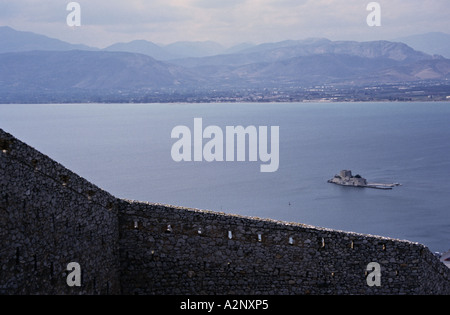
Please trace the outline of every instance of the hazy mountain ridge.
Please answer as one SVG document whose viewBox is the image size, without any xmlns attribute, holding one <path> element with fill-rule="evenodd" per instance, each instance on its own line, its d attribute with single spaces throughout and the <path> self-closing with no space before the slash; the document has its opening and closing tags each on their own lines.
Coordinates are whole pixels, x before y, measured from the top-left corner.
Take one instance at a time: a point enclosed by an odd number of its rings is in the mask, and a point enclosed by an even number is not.
<svg viewBox="0 0 450 315">
<path fill-rule="evenodd" d="M 436 54 L 444 56 L 446 58 L 450 58 L 450 34 L 446 34 L 441 32 L 432 32 L 428 33 L 415 35 L 394 39 L 397 41 L 402 42 L 417 50 L 422 51 L 429 54 Z"/>
<path fill-rule="evenodd" d="M 202 57 L 225 53 L 232 53 L 251 46 L 250 44 L 241 44 L 227 48 L 213 41 L 195 42 L 184 41 L 172 43 L 167 45 L 159 45 L 150 41 L 144 40 L 135 40 L 124 43 L 116 43 L 103 49 L 80 44 L 72 44 L 42 35 L 31 32 L 19 31 L 7 26 L 0 26 L 0 41 L 2 44 L 0 47 L 0 53 L 11 52 L 19 52 L 36 50 L 55 51 L 80 50 L 97 51 L 112 51 L 123 52 L 140 53 L 162 61 L 179 58 Z"/>
<path fill-rule="evenodd" d="M 131 42 L 125 43 L 116 43 L 102 50 L 105 51 L 128 52 L 144 54 L 150 56 L 155 59 L 163 61 L 171 59 L 179 58 L 180 56 L 170 54 L 168 51 L 154 43 L 148 41 L 142 40 L 136 40 Z"/>
<path fill-rule="evenodd" d="M 99 49 L 79 44 L 72 44 L 56 39 L 30 32 L 17 31 L 7 26 L 0 26 L 0 53 L 13 52 L 20 52 L 36 50 L 55 51 L 64 51 L 77 49 L 82 50 L 97 51 Z"/>
<path fill-rule="evenodd" d="M 115 52 L 95 52 L 72 50 L 73 51 L 55 52 L 37 51 L 0 54 L 0 85 L 16 89 L 40 88 L 54 90 L 63 90 L 73 88 L 91 90 L 129 90 L 145 88 L 158 88 L 171 87 L 183 84 L 191 84 L 197 82 L 196 77 L 178 66 L 163 63 L 143 54 L 138 54 Z"/>
<path fill-rule="evenodd" d="M 131 52 L 145 54 L 161 61 L 168 61 L 174 59 L 197 57 L 203 57 L 225 53 L 229 50 L 219 44 L 212 41 L 200 42 L 177 42 L 167 45 L 159 45 L 149 41 L 143 40 L 136 40 L 126 43 L 120 43 L 114 44 L 103 49 L 105 51 L 110 51 Z"/>
<path fill-rule="evenodd" d="M 235 54 L 222 55 L 200 58 L 190 58 L 171 60 L 171 63 L 190 68 L 210 66 L 240 66 L 257 63 L 269 63 L 301 57 L 306 57 L 316 55 L 342 55 L 353 56 L 371 59 L 383 58 L 403 62 L 413 62 L 421 60 L 434 59 L 440 57 L 430 55 L 414 50 L 405 44 L 385 41 L 365 42 L 341 41 L 335 42 L 325 39 L 311 39 L 302 41 L 289 41 L 259 45 Z"/>
</svg>

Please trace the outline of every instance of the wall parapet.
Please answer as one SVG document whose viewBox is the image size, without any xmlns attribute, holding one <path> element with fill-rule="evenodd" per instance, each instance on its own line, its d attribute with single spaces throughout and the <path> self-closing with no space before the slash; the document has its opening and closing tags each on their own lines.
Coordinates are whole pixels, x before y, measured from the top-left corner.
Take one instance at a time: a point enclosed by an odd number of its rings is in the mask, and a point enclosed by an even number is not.
<svg viewBox="0 0 450 315">
<path fill-rule="evenodd" d="M 448 292 L 449 271 L 443 264 L 436 264 L 436 257 L 422 244 L 379 236 L 340 231 L 301 224 L 164 205 L 123 200 L 119 206 L 121 238 L 121 281 L 123 292 L 141 294 L 332 294 L 430 294 Z M 378 262 L 382 267 L 383 284 L 379 287 L 369 287 L 366 280 L 368 273 L 366 269 L 369 262 Z M 141 284 L 137 287 L 124 285 L 136 281 Z M 430 275 L 436 275 L 431 281 Z"/>
</svg>

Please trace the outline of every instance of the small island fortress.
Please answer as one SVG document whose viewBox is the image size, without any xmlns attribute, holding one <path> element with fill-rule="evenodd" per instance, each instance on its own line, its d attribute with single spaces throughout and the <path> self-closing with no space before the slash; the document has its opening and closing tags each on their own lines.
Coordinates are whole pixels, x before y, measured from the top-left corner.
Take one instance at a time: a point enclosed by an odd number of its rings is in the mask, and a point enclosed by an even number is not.
<svg viewBox="0 0 450 315">
<path fill-rule="evenodd" d="M 369 188 L 382 189 L 389 190 L 396 186 L 400 186 L 402 184 L 396 183 L 389 184 L 383 183 L 368 183 L 366 179 L 362 177 L 358 174 L 353 176 L 351 170 L 341 170 L 339 174 L 334 176 L 332 179 L 328 180 L 328 183 L 331 183 L 344 186 L 361 187 L 365 188 Z"/>
</svg>

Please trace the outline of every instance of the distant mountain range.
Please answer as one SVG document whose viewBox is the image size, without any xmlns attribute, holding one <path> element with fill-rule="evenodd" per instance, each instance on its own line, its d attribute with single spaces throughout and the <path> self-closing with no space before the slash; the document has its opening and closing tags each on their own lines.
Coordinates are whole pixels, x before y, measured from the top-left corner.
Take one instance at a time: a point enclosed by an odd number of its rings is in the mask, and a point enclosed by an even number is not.
<svg viewBox="0 0 450 315">
<path fill-rule="evenodd" d="M 0 26 L 0 53 L 9 52 L 16 52 L 36 50 L 55 51 L 77 50 L 100 51 L 111 51 L 128 52 L 144 54 L 159 60 L 167 61 L 176 59 L 206 57 L 218 55 L 255 52 L 259 51 L 272 50 L 276 48 L 289 47 L 302 43 L 307 44 L 313 42 L 330 42 L 326 39 L 312 39 L 300 41 L 289 40 L 275 43 L 266 43 L 258 45 L 247 43 L 243 43 L 227 48 L 213 41 L 195 42 L 177 42 L 167 45 L 161 45 L 145 40 L 136 40 L 125 43 L 117 43 L 103 49 L 80 44 L 72 44 L 56 39 L 30 32 L 18 31 L 6 26 Z M 423 52 L 430 55 L 440 55 L 446 58 L 450 58 L 450 34 L 437 32 L 423 34 L 393 39 L 391 42 L 400 42 L 406 44 L 415 50 Z"/>
<path fill-rule="evenodd" d="M 74 45 L 32 33 L 16 31 L 8 27 L 0 27 L 0 99 L 15 100 L 25 95 L 70 95 L 88 93 L 113 95 L 119 93 L 137 92 L 148 93 L 160 90 L 183 91 L 198 89 L 219 89 L 268 88 L 304 86 L 319 84 L 349 84 L 354 86 L 430 80 L 440 80 L 445 81 L 450 79 L 450 59 L 418 51 L 401 42 L 380 41 L 366 42 L 344 41 L 331 41 L 327 39 L 313 39 L 262 44 L 258 45 L 244 44 L 228 49 L 213 42 L 180 42 L 164 46 L 145 41 L 116 44 L 102 50 L 82 45 Z"/>
<path fill-rule="evenodd" d="M 102 49 L 79 44 L 72 44 L 56 39 L 30 32 L 17 31 L 7 26 L 0 26 L 0 41 L 2 44 L 0 47 L 0 53 L 9 52 L 19 52 L 36 50 L 53 51 L 81 50 L 94 51 L 110 51 L 127 52 L 144 54 L 159 60 L 167 60 L 191 57 L 202 57 L 235 52 L 245 48 L 251 47 L 253 45 L 243 43 L 230 48 L 226 48 L 218 43 L 212 41 L 196 42 L 177 42 L 167 45 L 159 45 L 149 41 L 143 40 L 136 40 L 125 43 L 117 43 Z"/>
</svg>

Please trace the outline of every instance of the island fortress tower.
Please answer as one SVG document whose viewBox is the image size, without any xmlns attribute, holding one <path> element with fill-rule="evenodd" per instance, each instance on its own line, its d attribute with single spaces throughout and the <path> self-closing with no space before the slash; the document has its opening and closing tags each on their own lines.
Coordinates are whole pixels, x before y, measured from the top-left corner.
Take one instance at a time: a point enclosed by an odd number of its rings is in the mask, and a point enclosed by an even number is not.
<svg viewBox="0 0 450 315">
<path fill-rule="evenodd" d="M 340 174 L 335 176 L 332 181 L 335 183 L 338 183 L 343 185 L 358 186 L 366 186 L 367 184 L 367 180 L 359 175 L 354 176 L 352 175 L 352 171 L 348 170 L 343 170 L 339 172 L 341 173 Z"/>
<path fill-rule="evenodd" d="M 340 171 L 340 176 L 343 178 L 351 178 L 352 176 L 352 172 L 349 170 L 344 170 Z"/>
<path fill-rule="evenodd" d="M 61 165 L 0 129 L 0 294 L 249 294 L 450 294 L 450 270 L 423 245 L 403 240 L 339 231 L 300 224 L 150 203 L 119 199 L 85 180 Z M 81 285 L 70 286 L 67 280 L 71 271 L 67 268 L 70 263 L 78 263 L 81 271 Z M 370 283 L 371 271 L 367 267 L 376 262 L 380 267 L 380 284 L 374 285 Z"/>
</svg>

